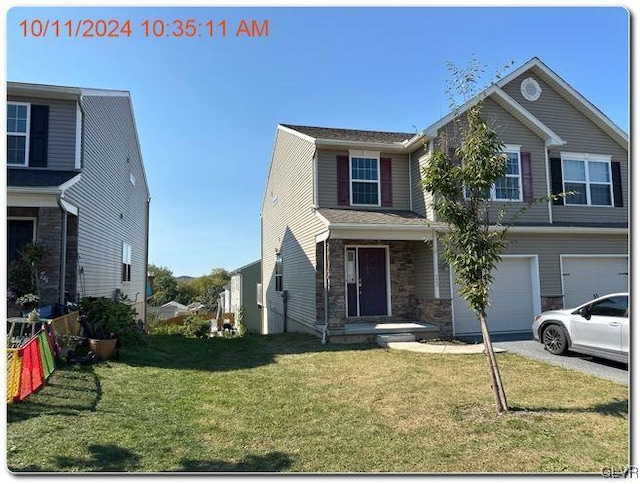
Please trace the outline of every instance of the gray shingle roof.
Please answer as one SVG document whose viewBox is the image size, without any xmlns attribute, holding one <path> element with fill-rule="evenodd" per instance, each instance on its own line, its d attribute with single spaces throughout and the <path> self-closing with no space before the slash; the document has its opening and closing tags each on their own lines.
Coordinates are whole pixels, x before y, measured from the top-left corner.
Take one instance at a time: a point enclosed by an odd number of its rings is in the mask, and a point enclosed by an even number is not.
<svg viewBox="0 0 640 484">
<path fill-rule="evenodd" d="M 80 173 L 76 171 L 41 170 L 27 169 L 15 168 L 17 169 L 8 168 L 7 173 L 7 187 L 57 187 L 68 181 L 75 176 Z"/>
<path fill-rule="evenodd" d="M 324 208 L 317 211 L 331 223 L 340 224 L 354 224 L 405 225 L 426 225 L 426 218 L 414 212 L 406 210 L 372 210 L 350 209 L 334 209 Z"/>
<path fill-rule="evenodd" d="M 348 129 L 332 128 L 283 124 L 281 125 L 317 139 L 322 139 L 361 142 L 386 143 L 400 143 L 415 136 L 416 133 L 386 132 Z"/>
</svg>

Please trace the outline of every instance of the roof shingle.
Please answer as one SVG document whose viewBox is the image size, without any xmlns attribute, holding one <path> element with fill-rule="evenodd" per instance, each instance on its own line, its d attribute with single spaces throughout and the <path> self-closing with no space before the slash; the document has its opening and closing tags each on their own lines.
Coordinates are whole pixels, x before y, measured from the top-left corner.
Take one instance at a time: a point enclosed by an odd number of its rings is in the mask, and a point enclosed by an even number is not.
<svg viewBox="0 0 640 484">
<path fill-rule="evenodd" d="M 314 138 L 321 139 L 344 141 L 383 143 L 400 143 L 413 137 L 416 133 L 389 132 L 347 129 L 320 127 L 282 124 L 282 126 L 289 128 Z"/>
<path fill-rule="evenodd" d="M 8 168 L 7 173 L 7 187 L 58 187 L 80 173 L 77 171 L 39 170 L 15 168 L 17 169 Z"/>
<path fill-rule="evenodd" d="M 332 224 L 368 224 L 391 225 L 426 225 L 426 218 L 414 212 L 407 210 L 372 210 L 350 209 L 338 209 L 322 208 L 317 211 Z"/>
</svg>

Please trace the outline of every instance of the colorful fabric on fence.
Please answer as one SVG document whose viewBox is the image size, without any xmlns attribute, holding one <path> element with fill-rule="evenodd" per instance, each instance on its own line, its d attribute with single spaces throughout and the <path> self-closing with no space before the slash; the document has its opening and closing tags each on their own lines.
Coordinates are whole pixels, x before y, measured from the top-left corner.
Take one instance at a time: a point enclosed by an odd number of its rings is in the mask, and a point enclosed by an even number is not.
<svg viewBox="0 0 640 484">
<path fill-rule="evenodd" d="M 12 403 L 19 393 L 20 385 L 21 359 L 22 360 L 18 349 L 9 349 L 7 352 L 8 359 L 7 360 L 7 403 Z"/>
<path fill-rule="evenodd" d="M 22 358 L 22 365 L 20 377 L 20 389 L 18 399 L 23 400 L 32 393 L 42 386 L 44 382 L 42 362 L 39 349 L 39 339 L 34 336 L 20 351 Z"/>
<path fill-rule="evenodd" d="M 54 358 L 54 363 L 55 365 L 55 360 L 59 355 L 58 356 L 59 351 L 58 347 L 55 341 L 54 329 L 53 325 L 47 323 L 46 328 L 47 328 L 46 333 L 50 348 Z"/>
<path fill-rule="evenodd" d="M 38 334 L 39 347 L 40 353 L 43 369 L 43 375 L 46 380 L 52 373 L 55 367 L 50 345 L 45 331 L 40 331 Z"/>
</svg>

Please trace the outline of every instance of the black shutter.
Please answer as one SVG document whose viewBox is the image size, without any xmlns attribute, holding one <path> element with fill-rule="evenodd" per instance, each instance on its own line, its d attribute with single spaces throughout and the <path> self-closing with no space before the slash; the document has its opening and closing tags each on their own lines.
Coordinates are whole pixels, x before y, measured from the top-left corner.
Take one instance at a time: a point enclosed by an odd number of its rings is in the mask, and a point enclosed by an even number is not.
<svg viewBox="0 0 640 484">
<path fill-rule="evenodd" d="M 562 171 L 562 163 L 561 158 L 550 158 L 551 183 L 551 187 L 552 195 L 556 195 L 562 193 L 564 190 L 563 186 Z M 553 205 L 564 205 L 564 200 L 563 196 L 553 200 Z"/>
<path fill-rule="evenodd" d="M 620 162 L 611 162 L 612 178 L 613 187 L 614 207 L 623 207 L 622 185 L 621 168 Z"/>
<path fill-rule="evenodd" d="M 29 166 L 34 167 L 47 167 L 47 162 L 48 128 L 49 106 L 41 105 L 31 105 L 30 125 L 29 160 Z"/>
</svg>

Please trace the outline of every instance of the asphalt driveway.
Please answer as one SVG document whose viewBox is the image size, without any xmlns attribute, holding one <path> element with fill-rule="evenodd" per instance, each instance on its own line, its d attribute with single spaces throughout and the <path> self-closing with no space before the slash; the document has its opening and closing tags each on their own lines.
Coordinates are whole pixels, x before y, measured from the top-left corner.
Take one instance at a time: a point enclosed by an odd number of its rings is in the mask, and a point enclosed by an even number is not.
<svg viewBox="0 0 640 484">
<path fill-rule="evenodd" d="M 492 340 L 494 348 L 501 348 L 513 353 L 526 357 L 563 367 L 585 372 L 593 375 L 627 385 L 629 384 L 629 380 L 628 365 L 623 364 L 599 358 L 579 354 L 571 352 L 561 356 L 551 354 L 544 349 L 543 345 L 531 339 L 511 339 L 513 340 L 500 341 Z"/>
</svg>

